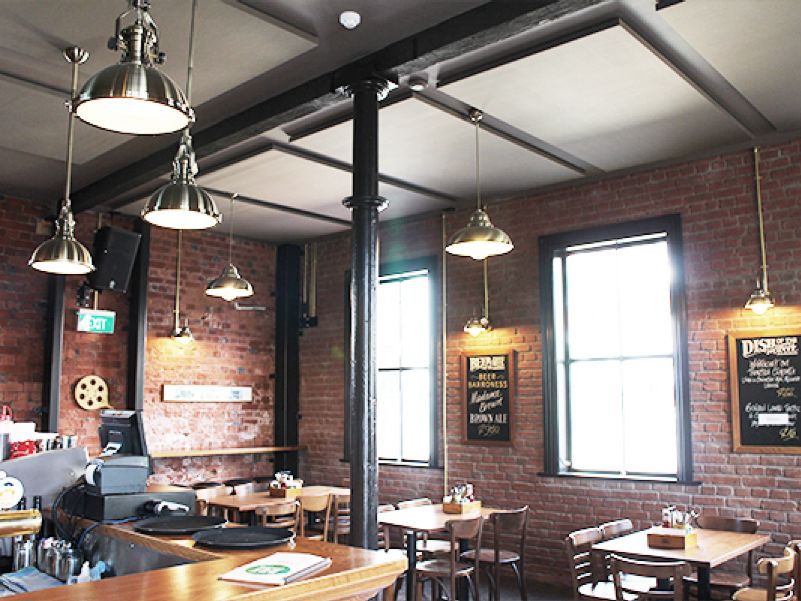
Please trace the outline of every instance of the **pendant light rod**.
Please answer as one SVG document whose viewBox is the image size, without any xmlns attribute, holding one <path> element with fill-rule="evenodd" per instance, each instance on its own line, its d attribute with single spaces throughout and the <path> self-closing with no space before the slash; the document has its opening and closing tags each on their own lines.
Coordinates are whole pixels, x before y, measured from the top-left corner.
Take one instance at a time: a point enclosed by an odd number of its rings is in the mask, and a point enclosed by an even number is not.
<svg viewBox="0 0 801 601">
<path fill-rule="evenodd" d="M 483 277 L 484 299 L 484 317 L 489 320 L 488 282 L 488 261 L 486 257 L 483 261 Z"/>
<path fill-rule="evenodd" d="M 764 231 L 764 224 L 762 206 L 760 163 L 759 147 L 755 146 L 753 151 L 755 164 L 755 184 L 757 203 L 760 244 L 762 285 L 763 289 L 766 294 L 769 292 L 768 281 L 768 274 L 766 258 L 766 249 Z"/>
<path fill-rule="evenodd" d="M 483 112 L 472 107 L 469 112 L 469 118 L 473 121 L 475 128 L 475 163 L 476 185 L 476 195 L 477 209 L 482 210 L 480 182 L 480 159 L 479 144 L 480 122 L 483 118 Z"/>
<path fill-rule="evenodd" d="M 66 177 L 65 182 L 64 205 L 69 211 L 71 208 L 71 202 L 70 198 L 72 179 L 72 171 L 75 115 L 74 111 L 69 110 L 69 114 L 67 134 Z M 71 90 L 71 99 L 77 94 L 79 65 L 85 63 L 89 56 L 88 52 L 75 46 L 64 49 L 64 56 L 68 62 L 72 65 Z"/>
<path fill-rule="evenodd" d="M 186 94 L 187 102 L 191 107 L 192 99 L 192 81 L 194 57 L 194 45 L 197 7 L 197 0 L 193 0 L 192 5 L 190 28 L 189 47 L 187 70 Z M 189 123 L 186 128 L 189 129 Z"/>
<path fill-rule="evenodd" d="M 176 286 L 175 295 L 174 318 L 174 335 L 180 332 L 180 284 L 181 262 L 182 230 L 179 229 L 177 236 L 177 247 L 176 270 Z"/>
<path fill-rule="evenodd" d="M 234 202 L 239 193 L 233 193 L 230 197 L 230 205 L 229 228 L 229 234 L 228 263 L 232 265 L 232 252 L 233 240 L 234 218 Z"/>
</svg>

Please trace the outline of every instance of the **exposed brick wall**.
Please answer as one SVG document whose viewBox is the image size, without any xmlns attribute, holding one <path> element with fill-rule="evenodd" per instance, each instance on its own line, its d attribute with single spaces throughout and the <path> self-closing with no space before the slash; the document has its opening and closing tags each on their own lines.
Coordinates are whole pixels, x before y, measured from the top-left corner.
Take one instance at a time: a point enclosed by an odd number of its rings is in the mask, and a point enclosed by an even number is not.
<svg viewBox="0 0 801 601">
<path fill-rule="evenodd" d="M 801 325 L 801 236 L 801 141 L 762 150 L 763 199 L 771 286 L 780 306 L 760 318 L 741 308 L 752 290 L 759 263 L 751 152 L 744 151 L 567 188 L 490 207 L 491 220 L 509 233 L 517 246 L 511 254 L 489 260 L 490 314 L 496 330 L 475 340 L 460 330 L 481 298 L 481 265 L 467 258 L 448 257 L 447 390 L 449 481 L 470 480 L 487 505 L 511 507 L 528 504 L 532 507 L 528 575 L 540 581 L 568 581 L 562 539 L 571 530 L 622 516 L 631 517 L 640 528 L 658 519 L 660 508 L 667 503 L 698 508 L 707 513 L 758 518 L 775 543 L 765 549 L 776 554 L 784 542 L 801 536 L 801 521 L 797 514 L 801 490 L 801 456 L 732 453 L 726 346 L 727 330 Z M 543 407 L 537 240 L 540 235 L 679 212 L 683 221 L 685 276 L 687 288 L 690 385 L 695 476 L 704 483 L 699 486 L 538 477 L 543 467 Z M 347 473 L 347 464 L 340 463 L 343 395 L 343 274 L 349 263 L 349 242 L 345 235 L 322 240 L 319 252 L 319 327 L 307 331 L 301 341 L 302 405 L 301 442 L 309 447 L 302 466 L 308 478 L 333 481 Z M 518 384 L 514 413 L 515 431 L 513 448 L 462 445 L 462 405 L 458 353 L 478 347 L 513 347 L 518 355 Z M 381 230 L 383 260 L 438 253 L 441 243 L 439 216 L 391 224 Z M 380 469 L 381 501 L 398 500 L 423 493 L 436 497 L 442 487 L 442 470 Z M 449 235 L 467 221 L 467 211 L 447 216 Z"/>
</svg>

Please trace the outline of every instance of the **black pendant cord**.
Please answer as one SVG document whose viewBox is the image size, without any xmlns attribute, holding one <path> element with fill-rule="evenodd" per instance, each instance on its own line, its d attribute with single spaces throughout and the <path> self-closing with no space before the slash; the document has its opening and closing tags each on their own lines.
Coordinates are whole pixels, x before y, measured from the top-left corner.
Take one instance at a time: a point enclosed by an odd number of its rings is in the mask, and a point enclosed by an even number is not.
<svg viewBox="0 0 801 601">
<path fill-rule="evenodd" d="M 350 380 L 349 386 L 351 439 L 350 444 L 351 502 L 351 545 L 364 548 L 377 548 L 377 519 L 378 473 L 376 442 L 376 385 L 377 375 L 375 326 L 378 272 L 378 212 L 386 206 L 386 201 L 378 195 L 378 102 L 386 90 L 384 82 L 370 79 L 355 84 L 351 89 L 354 105 L 353 124 L 353 195 L 343 202 L 352 210 L 351 265 L 351 289 Z"/>
<path fill-rule="evenodd" d="M 768 274 L 766 256 L 766 249 L 764 231 L 764 226 L 762 204 L 760 162 L 759 148 L 754 146 L 755 182 L 755 186 L 757 205 L 760 246 L 761 268 L 761 286 L 765 294 L 769 294 L 768 279 Z"/>
</svg>

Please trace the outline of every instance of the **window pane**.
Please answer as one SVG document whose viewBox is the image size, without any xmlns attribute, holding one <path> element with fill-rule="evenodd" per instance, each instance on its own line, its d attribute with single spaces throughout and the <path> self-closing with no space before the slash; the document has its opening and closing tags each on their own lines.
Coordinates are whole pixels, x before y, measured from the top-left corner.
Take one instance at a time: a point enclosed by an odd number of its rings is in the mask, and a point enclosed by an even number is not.
<svg viewBox="0 0 801 601">
<path fill-rule="evenodd" d="M 377 450 L 379 458 L 398 459 L 401 455 L 401 415 L 400 392 L 400 373 L 395 371 L 383 371 L 378 374 L 377 391 Z"/>
<path fill-rule="evenodd" d="M 620 313 L 623 317 L 621 324 L 622 351 L 625 356 L 656 354 L 670 355 L 673 349 L 671 311 L 670 304 L 670 268 L 667 241 L 640 245 L 621 248 L 618 252 L 620 280 Z"/>
<path fill-rule="evenodd" d="M 619 356 L 620 348 L 619 338 L 620 332 L 617 281 L 618 279 L 616 253 L 614 249 L 591 252 L 585 252 L 569 255 L 566 259 L 568 348 L 572 359 Z"/>
<path fill-rule="evenodd" d="M 414 369 L 401 372 L 401 381 L 403 416 L 403 431 L 402 440 L 403 450 L 402 459 L 412 461 L 428 461 L 430 457 L 430 430 L 429 426 L 430 410 L 430 378 L 428 369 Z"/>
<path fill-rule="evenodd" d="M 677 470 L 677 442 L 673 360 L 669 358 L 629 360 L 623 362 L 623 393 L 624 411 L 623 415 L 626 447 L 625 454 L 625 469 L 629 472 L 675 474 Z"/>
<path fill-rule="evenodd" d="M 397 367 L 400 363 L 400 339 L 399 335 L 401 320 L 400 289 L 400 282 L 379 283 L 377 301 L 377 315 L 378 329 L 377 334 L 378 354 L 377 358 L 379 368 L 386 367 Z"/>
<path fill-rule="evenodd" d="M 430 361 L 429 352 L 429 344 L 431 333 L 429 322 L 430 307 L 429 302 L 429 279 L 425 275 L 406 280 L 401 283 L 400 304 L 402 313 L 400 334 L 402 342 L 401 355 L 401 365 L 405 367 L 427 367 Z"/>
<path fill-rule="evenodd" d="M 583 471 L 619 471 L 622 466 L 622 439 L 620 377 L 619 361 L 584 361 L 570 364 L 569 382 L 570 388 L 570 429 L 572 453 L 572 469 Z"/>
</svg>

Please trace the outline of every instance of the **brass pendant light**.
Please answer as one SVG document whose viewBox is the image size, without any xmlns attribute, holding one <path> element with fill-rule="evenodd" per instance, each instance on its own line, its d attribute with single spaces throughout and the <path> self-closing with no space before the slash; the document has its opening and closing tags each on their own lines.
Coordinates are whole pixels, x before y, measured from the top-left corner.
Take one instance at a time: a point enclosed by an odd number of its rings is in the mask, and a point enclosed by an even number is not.
<svg viewBox="0 0 801 601">
<path fill-rule="evenodd" d="M 73 100 L 73 109 L 78 117 L 85 122 L 103 129 L 121 133 L 140 135 L 147 134 L 162 134 L 178 131 L 190 125 L 194 120 L 194 113 L 188 98 L 176 83 L 155 66 L 164 62 L 165 55 L 159 50 L 159 29 L 149 13 L 150 0 L 130 0 L 128 9 L 117 17 L 115 24 L 115 34 L 108 44 L 112 50 L 123 51 L 120 62 L 102 70 L 89 79 Z M 134 24 L 123 28 L 121 22 L 133 14 Z"/>
<path fill-rule="evenodd" d="M 483 259 L 483 279 L 484 301 L 483 313 L 480 317 L 475 314 L 467 321 L 463 329 L 467 333 L 472 337 L 476 337 L 485 332 L 491 331 L 493 327 L 489 319 L 488 286 L 488 274 L 487 259 Z"/>
<path fill-rule="evenodd" d="M 475 126 L 476 197 L 477 201 L 477 209 L 472 214 L 466 227 L 459 230 L 449 239 L 445 249 L 448 253 L 463 256 L 468 256 L 476 260 L 482 260 L 488 257 L 509 253 L 513 248 L 513 244 L 509 236 L 502 230 L 493 226 L 481 203 L 480 188 L 480 169 L 479 140 L 480 122 L 483 117 L 483 113 L 477 109 L 471 109 L 469 115 Z"/>
<path fill-rule="evenodd" d="M 756 315 L 761 315 L 776 305 L 773 297 L 769 290 L 768 283 L 768 272 L 767 268 L 762 205 L 760 168 L 759 159 L 759 148 L 754 147 L 755 183 L 759 231 L 761 266 L 761 277 L 757 278 L 755 289 L 754 289 L 744 307 L 753 311 Z"/>
<path fill-rule="evenodd" d="M 253 289 L 249 281 L 241 277 L 237 269 L 232 262 L 233 231 L 234 225 L 234 201 L 237 195 L 235 192 L 230 199 L 228 264 L 223 270 L 222 274 L 214 280 L 210 281 L 205 291 L 206 295 L 223 299 L 227 301 L 232 301 L 251 296 L 253 295 Z"/>
<path fill-rule="evenodd" d="M 149 223 L 162 227 L 174 229 L 207 229 L 220 223 L 221 216 L 213 199 L 209 194 L 195 183 L 195 176 L 198 171 L 188 123 L 185 128 L 174 160 L 171 181 L 158 189 L 151 197 L 141 212 L 142 218 Z M 189 53 L 187 73 L 187 102 L 191 102 L 194 47 L 195 21 L 198 0 L 193 0 L 190 32 Z"/>
<path fill-rule="evenodd" d="M 55 225 L 55 235 L 37 247 L 28 262 L 29 266 L 37 270 L 53 274 L 70 275 L 86 274 L 95 270 L 90 253 L 87 248 L 76 239 L 74 233 L 75 223 L 71 208 L 70 192 L 71 188 L 74 130 L 74 114 L 69 111 L 68 122 L 65 193 Z M 64 50 L 65 59 L 72 64 L 72 95 L 77 88 L 78 74 L 78 67 L 88 59 L 88 52 L 78 47 L 70 47 Z"/>
<path fill-rule="evenodd" d="M 189 329 L 188 318 L 184 318 L 183 326 L 181 326 L 180 311 L 180 283 L 181 263 L 182 231 L 178 229 L 177 236 L 176 273 L 175 297 L 174 306 L 174 326 L 171 333 L 171 337 L 182 344 L 187 344 L 194 341 L 194 337 Z"/>
</svg>

